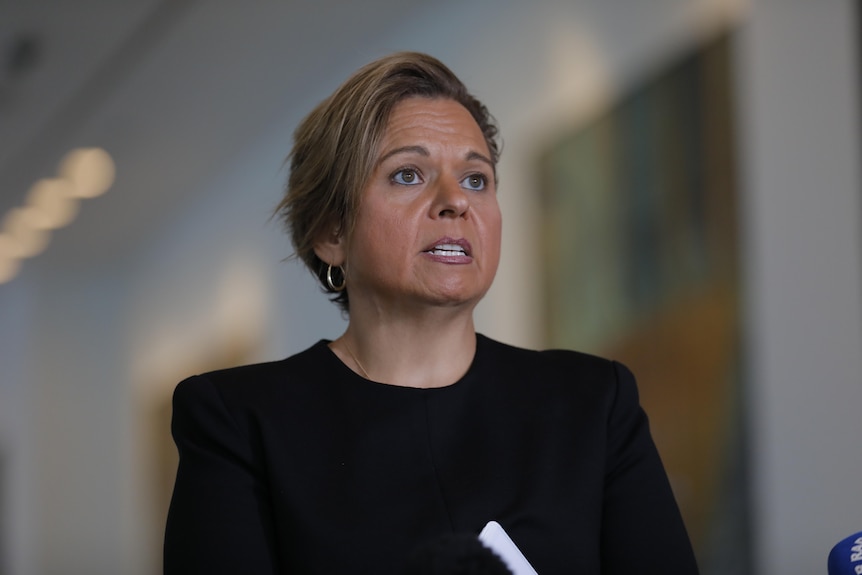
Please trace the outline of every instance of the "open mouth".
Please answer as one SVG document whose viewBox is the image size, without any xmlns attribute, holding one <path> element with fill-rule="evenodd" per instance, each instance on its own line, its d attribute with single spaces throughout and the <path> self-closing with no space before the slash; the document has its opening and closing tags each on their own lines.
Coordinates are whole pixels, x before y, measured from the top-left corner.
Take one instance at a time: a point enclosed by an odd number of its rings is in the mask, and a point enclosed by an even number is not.
<svg viewBox="0 0 862 575">
<path fill-rule="evenodd" d="M 468 255 L 465 249 L 461 246 L 457 244 L 439 244 L 428 250 L 427 252 L 434 255 L 443 256 L 463 256 Z"/>
</svg>

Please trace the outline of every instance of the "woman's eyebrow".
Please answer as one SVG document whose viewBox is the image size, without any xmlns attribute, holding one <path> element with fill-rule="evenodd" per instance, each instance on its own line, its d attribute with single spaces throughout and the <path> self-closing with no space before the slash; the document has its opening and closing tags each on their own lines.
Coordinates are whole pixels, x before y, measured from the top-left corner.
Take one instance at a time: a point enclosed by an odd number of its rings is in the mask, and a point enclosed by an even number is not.
<svg viewBox="0 0 862 575">
<path fill-rule="evenodd" d="M 495 169 L 495 165 L 489 158 L 482 154 L 478 152 L 474 151 L 470 151 L 466 156 L 466 160 L 470 161 L 474 160 L 478 160 L 488 164 L 492 169 Z"/>
<path fill-rule="evenodd" d="M 385 153 L 379 158 L 377 163 L 378 165 L 382 163 L 392 156 L 403 153 L 415 153 L 424 156 L 430 156 L 430 152 L 424 147 L 420 145 L 409 145 L 395 148 Z M 481 161 L 489 165 L 492 169 L 496 168 L 495 164 L 486 156 L 476 151 L 470 151 L 465 156 L 465 160 L 470 161 L 476 160 Z"/>
</svg>

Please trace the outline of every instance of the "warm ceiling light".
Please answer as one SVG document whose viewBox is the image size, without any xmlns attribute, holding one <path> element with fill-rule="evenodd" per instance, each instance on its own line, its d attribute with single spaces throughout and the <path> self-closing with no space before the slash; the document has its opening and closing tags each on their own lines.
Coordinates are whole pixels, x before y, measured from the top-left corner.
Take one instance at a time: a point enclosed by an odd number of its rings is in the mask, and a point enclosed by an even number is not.
<svg viewBox="0 0 862 575">
<path fill-rule="evenodd" d="M 2 284 L 12 280 L 17 274 L 20 268 L 20 261 L 17 259 L 0 255 L 0 284 Z M 0 240 L 4 239 L 1 235 Z"/>
<path fill-rule="evenodd" d="M 8 233 L 0 233 L 0 259 L 16 259 L 15 253 L 14 240 Z"/>
<path fill-rule="evenodd" d="M 10 281 L 17 274 L 21 264 L 20 260 L 41 253 L 47 246 L 50 240 L 50 230 L 59 228 L 68 224 L 75 218 L 79 210 L 78 200 L 82 198 L 92 198 L 102 194 L 110 188 L 115 179 L 115 165 L 110 155 L 101 148 L 78 148 L 65 155 L 58 168 L 60 178 L 42 179 L 35 183 L 28 192 L 26 205 L 9 211 L 0 226 L 0 284 Z"/>
<path fill-rule="evenodd" d="M 112 158 L 106 151 L 100 148 L 81 148 L 70 151 L 62 160 L 59 167 L 59 175 L 69 180 L 73 185 L 73 197 L 86 198 L 96 197 L 107 191 L 114 182 L 115 168 Z"/>
<path fill-rule="evenodd" d="M 47 230 L 34 227 L 25 208 L 15 208 L 8 213 L 3 223 L 2 234 L 11 239 L 11 255 L 15 258 L 22 258 L 34 256 L 42 252 L 47 246 L 50 239 L 50 235 Z"/>
<path fill-rule="evenodd" d="M 77 199 L 73 197 L 73 186 L 67 179 L 54 178 L 38 180 L 31 188 L 28 194 L 25 212 L 31 226 L 40 229 L 57 229 L 69 224 L 76 216 L 79 210 Z"/>
</svg>

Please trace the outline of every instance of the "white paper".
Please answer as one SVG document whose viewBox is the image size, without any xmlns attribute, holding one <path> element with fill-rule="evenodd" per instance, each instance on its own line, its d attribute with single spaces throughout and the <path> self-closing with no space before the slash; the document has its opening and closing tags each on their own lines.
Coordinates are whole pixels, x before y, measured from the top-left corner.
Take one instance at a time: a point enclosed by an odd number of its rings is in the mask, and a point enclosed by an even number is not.
<svg viewBox="0 0 862 575">
<path fill-rule="evenodd" d="M 489 521 L 480 533 L 479 538 L 482 543 L 496 553 L 504 562 L 514 575 L 537 575 L 537 573 L 499 523 L 495 521 Z"/>
</svg>

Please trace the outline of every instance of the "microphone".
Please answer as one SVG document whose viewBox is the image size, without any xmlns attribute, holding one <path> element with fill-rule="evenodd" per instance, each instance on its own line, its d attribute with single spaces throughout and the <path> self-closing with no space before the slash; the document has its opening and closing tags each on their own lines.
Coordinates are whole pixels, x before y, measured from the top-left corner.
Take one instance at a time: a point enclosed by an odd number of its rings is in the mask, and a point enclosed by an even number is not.
<svg viewBox="0 0 862 575">
<path fill-rule="evenodd" d="M 862 575 L 862 531 L 846 538 L 835 545 L 832 549 L 828 557 L 828 575 Z"/>
</svg>

